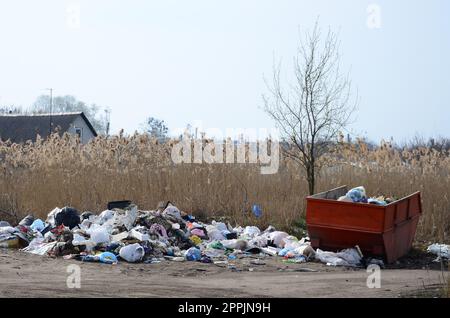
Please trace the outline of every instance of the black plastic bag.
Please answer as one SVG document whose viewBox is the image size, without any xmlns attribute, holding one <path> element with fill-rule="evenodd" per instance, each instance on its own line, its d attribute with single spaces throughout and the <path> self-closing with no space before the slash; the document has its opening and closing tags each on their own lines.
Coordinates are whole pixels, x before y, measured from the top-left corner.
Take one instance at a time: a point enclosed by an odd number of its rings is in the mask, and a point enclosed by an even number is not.
<svg viewBox="0 0 450 318">
<path fill-rule="evenodd" d="M 59 226 L 63 224 L 71 229 L 75 227 L 80 224 L 80 218 L 79 214 L 77 210 L 71 207 L 64 207 L 60 212 L 56 213 L 55 218 L 55 226 Z"/>
</svg>

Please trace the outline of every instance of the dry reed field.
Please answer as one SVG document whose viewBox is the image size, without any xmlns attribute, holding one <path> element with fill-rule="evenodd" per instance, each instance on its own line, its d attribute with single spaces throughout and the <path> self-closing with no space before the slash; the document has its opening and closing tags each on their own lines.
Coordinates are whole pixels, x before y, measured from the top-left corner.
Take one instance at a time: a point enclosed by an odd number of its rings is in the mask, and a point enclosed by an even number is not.
<svg viewBox="0 0 450 318">
<path fill-rule="evenodd" d="M 86 145 L 81 145 L 75 137 L 54 134 L 49 140 L 39 140 L 35 143 L 17 144 L 0 143 L 0 218 L 13 221 L 31 212 L 43 219 L 55 207 L 72 206 L 81 211 L 100 212 L 105 209 L 108 201 L 126 199 L 134 201 L 142 209 L 154 209 L 158 201 L 169 199 L 185 211 L 201 217 L 226 217 L 231 221 L 243 225 L 252 223 L 262 227 L 271 224 L 281 229 L 297 232 L 304 228 L 305 198 L 308 193 L 308 187 L 303 171 L 288 159 L 282 158 L 278 174 L 261 175 L 258 164 L 173 164 L 170 154 L 173 141 L 161 144 L 145 135 L 98 137 Z M 345 184 L 349 186 L 365 186 L 369 195 L 387 195 L 399 198 L 417 191 L 422 191 L 423 211 L 416 237 L 420 241 L 449 242 L 450 220 L 450 158 L 448 149 L 440 151 L 427 147 L 421 147 L 411 150 L 394 148 L 387 142 L 373 150 L 361 141 L 353 144 L 339 143 L 337 151 L 328 155 L 320 172 L 316 191 L 323 191 Z M 264 215 L 258 219 L 250 212 L 252 204 L 260 204 Z"/>
</svg>

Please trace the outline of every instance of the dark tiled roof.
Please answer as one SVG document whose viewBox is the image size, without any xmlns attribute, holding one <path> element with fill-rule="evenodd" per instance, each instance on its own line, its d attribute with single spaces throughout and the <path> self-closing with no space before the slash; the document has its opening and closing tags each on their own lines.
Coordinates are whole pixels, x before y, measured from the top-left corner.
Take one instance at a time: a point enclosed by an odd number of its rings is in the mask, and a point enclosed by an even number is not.
<svg viewBox="0 0 450 318">
<path fill-rule="evenodd" d="M 13 142 L 18 143 L 30 140 L 35 141 L 38 133 L 43 139 L 47 138 L 50 132 L 50 114 L 37 114 L 35 115 L 0 115 L 0 139 L 5 141 L 9 139 Z M 88 126 L 96 137 L 98 135 L 84 114 L 81 112 L 79 113 L 70 113 L 52 114 L 51 119 L 54 129 L 59 126 L 61 134 L 68 130 L 77 117 L 81 116 L 86 122 Z"/>
</svg>

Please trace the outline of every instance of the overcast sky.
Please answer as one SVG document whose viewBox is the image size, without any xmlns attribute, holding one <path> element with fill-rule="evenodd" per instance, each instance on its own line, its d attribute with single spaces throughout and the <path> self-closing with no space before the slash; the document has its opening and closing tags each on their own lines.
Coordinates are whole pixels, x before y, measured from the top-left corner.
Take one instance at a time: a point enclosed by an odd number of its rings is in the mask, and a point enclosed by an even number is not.
<svg viewBox="0 0 450 318">
<path fill-rule="evenodd" d="M 262 110 L 261 94 L 266 91 L 262 75 L 270 76 L 274 56 L 281 58 L 288 71 L 296 48 L 300 30 L 313 27 L 316 18 L 320 15 L 320 24 L 340 31 L 342 61 L 360 95 L 360 102 L 356 120 L 351 128 L 355 133 L 376 140 L 393 136 L 397 140 L 403 140 L 418 134 L 426 136 L 450 135 L 450 87 L 448 78 L 450 71 L 450 1 L 375 1 L 353 0 L 342 1 L 256 0 L 161 0 L 157 1 L 131 0 L 126 1 L 102 0 L 71 1 L 53 0 L 28 1 L 16 0 L 0 2 L 0 105 L 12 103 L 28 107 L 38 95 L 46 94 L 45 88 L 52 87 L 55 95 L 71 94 L 84 101 L 110 107 L 112 132 L 116 132 L 121 128 L 130 133 L 139 128 L 145 117 L 152 116 L 165 120 L 172 130 L 201 120 L 203 128 L 269 128 L 275 125 Z M 368 23 L 368 17 L 375 13 L 372 4 L 380 9 L 379 24 Z"/>
</svg>

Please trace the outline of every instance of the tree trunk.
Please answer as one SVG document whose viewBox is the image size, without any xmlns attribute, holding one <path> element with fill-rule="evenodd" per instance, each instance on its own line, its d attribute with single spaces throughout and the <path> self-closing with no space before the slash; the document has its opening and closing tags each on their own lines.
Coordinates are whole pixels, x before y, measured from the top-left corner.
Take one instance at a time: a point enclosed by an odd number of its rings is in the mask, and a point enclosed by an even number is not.
<svg viewBox="0 0 450 318">
<path fill-rule="evenodd" d="M 309 191 L 309 195 L 313 195 L 315 191 L 315 168 L 313 163 L 312 165 L 308 165 L 306 168 L 307 178 Z"/>
</svg>

